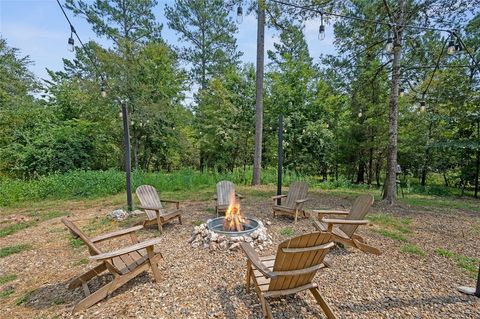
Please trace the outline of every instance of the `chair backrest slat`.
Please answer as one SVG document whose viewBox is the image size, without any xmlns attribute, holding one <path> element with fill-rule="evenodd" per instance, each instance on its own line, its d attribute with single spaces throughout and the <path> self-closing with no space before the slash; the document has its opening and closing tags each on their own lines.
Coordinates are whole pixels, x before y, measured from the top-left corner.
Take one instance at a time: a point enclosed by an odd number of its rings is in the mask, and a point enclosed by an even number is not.
<svg viewBox="0 0 480 319">
<path fill-rule="evenodd" d="M 232 191 L 234 195 L 235 193 L 235 187 L 233 183 L 229 181 L 221 181 L 216 184 L 217 197 L 217 202 L 218 206 L 227 206 L 231 203 L 230 202 Z"/>
<path fill-rule="evenodd" d="M 149 185 L 140 185 L 136 190 L 136 194 L 142 206 L 158 208 L 162 209 L 162 204 L 157 192 L 157 191 L 153 186 Z M 153 210 L 145 210 L 145 211 L 150 220 L 156 218 L 156 212 Z"/>
<path fill-rule="evenodd" d="M 278 247 L 273 271 L 290 271 L 307 269 L 321 264 L 326 254 L 329 250 L 328 246 L 321 246 L 331 241 L 331 234 L 323 232 L 315 232 L 308 234 L 302 235 L 282 242 Z M 271 280 L 269 287 L 270 291 L 296 288 L 311 282 L 317 270 L 312 271 L 301 275 L 281 275 Z M 293 249 L 293 248 L 310 248 L 305 250 Z"/>
<path fill-rule="evenodd" d="M 76 226 L 73 222 L 66 218 L 62 218 L 61 220 L 63 223 L 70 231 L 74 236 L 78 237 L 86 244 L 89 249 L 91 255 L 95 255 L 100 254 L 102 253 L 86 235 Z"/>
<path fill-rule="evenodd" d="M 285 201 L 284 206 L 291 208 L 294 208 L 296 200 L 304 199 L 307 198 L 308 188 L 308 184 L 305 182 L 294 182 L 289 186 L 289 190 Z M 301 210 L 303 206 L 303 203 L 298 206 Z"/>
<path fill-rule="evenodd" d="M 349 213 L 347 219 L 352 220 L 363 220 L 371 207 L 374 201 L 374 197 L 369 194 L 365 194 L 357 197 L 352 206 Z M 343 225 L 339 227 L 345 234 L 351 237 L 356 230 L 359 225 Z"/>
</svg>

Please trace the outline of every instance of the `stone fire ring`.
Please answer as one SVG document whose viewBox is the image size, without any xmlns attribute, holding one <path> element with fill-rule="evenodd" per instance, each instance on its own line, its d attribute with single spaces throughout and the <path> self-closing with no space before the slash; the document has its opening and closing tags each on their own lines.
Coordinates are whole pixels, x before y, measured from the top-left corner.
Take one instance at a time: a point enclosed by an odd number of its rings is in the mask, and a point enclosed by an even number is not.
<svg viewBox="0 0 480 319">
<path fill-rule="evenodd" d="M 207 228 L 211 231 L 220 234 L 232 237 L 247 235 L 259 228 L 259 222 L 255 219 L 246 217 L 247 223 L 244 224 L 244 231 L 224 231 L 223 229 L 224 217 L 218 217 L 207 221 Z"/>
</svg>

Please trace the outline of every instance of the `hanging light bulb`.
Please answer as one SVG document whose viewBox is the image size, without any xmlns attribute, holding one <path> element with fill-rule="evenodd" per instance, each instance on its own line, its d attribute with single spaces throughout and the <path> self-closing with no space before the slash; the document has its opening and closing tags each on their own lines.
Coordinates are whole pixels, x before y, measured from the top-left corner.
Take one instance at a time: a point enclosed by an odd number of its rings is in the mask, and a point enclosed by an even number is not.
<svg viewBox="0 0 480 319">
<path fill-rule="evenodd" d="M 453 55 L 454 54 L 456 50 L 455 49 L 455 44 L 452 38 L 449 41 L 448 45 L 447 52 L 449 55 Z"/>
<path fill-rule="evenodd" d="M 426 103 L 423 99 L 420 103 L 420 110 L 422 113 L 426 111 Z"/>
<path fill-rule="evenodd" d="M 74 43 L 73 34 L 75 31 L 72 25 L 70 26 L 71 28 L 71 34 L 68 40 L 68 49 L 70 52 L 74 52 Z"/>
<path fill-rule="evenodd" d="M 236 21 L 239 25 L 240 24 L 243 22 L 243 10 L 242 6 L 238 6 L 237 10 L 237 14 Z"/>
<path fill-rule="evenodd" d="M 391 53 L 393 52 L 393 38 L 389 35 L 387 39 L 387 41 L 385 47 L 385 51 L 390 54 Z"/>
<path fill-rule="evenodd" d="M 74 40 L 71 35 L 68 40 L 68 51 L 73 52 L 74 52 Z"/>
<path fill-rule="evenodd" d="M 422 98 L 420 102 L 420 112 L 425 112 L 426 110 L 426 104 L 425 97 L 425 93 L 423 93 L 422 96 Z"/>
<path fill-rule="evenodd" d="M 360 119 L 363 115 L 362 110 L 360 110 L 358 114 L 358 116 Z"/>
<path fill-rule="evenodd" d="M 323 15 L 321 15 L 321 23 L 319 27 L 319 34 L 318 36 L 319 40 L 324 40 L 325 38 L 325 28 L 323 20 Z"/>
<path fill-rule="evenodd" d="M 405 89 L 404 88 L 400 88 L 400 95 L 402 98 L 405 94 Z"/>
<path fill-rule="evenodd" d="M 105 85 L 105 81 L 102 81 L 101 90 L 101 96 L 104 98 L 108 97 L 107 96 L 106 88 Z"/>
</svg>

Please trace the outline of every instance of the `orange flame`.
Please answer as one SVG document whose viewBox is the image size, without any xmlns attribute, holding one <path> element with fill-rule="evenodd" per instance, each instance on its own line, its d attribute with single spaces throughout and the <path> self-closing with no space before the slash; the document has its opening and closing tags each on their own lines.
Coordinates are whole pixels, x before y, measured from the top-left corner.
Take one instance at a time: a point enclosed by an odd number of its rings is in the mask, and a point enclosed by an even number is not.
<svg viewBox="0 0 480 319">
<path fill-rule="evenodd" d="M 230 199 L 230 203 L 227 210 L 226 210 L 223 228 L 224 231 L 243 231 L 243 225 L 246 221 L 241 214 L 240 209 L 240 203 L 236 196 L 234 191 L 229 194 Z"/>
</svg>

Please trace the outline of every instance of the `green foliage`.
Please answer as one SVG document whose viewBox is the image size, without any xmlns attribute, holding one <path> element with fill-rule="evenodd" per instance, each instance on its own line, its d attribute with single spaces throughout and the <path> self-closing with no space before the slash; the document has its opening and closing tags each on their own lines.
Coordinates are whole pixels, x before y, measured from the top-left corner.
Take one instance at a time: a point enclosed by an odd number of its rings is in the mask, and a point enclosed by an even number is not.
<svg viewBox="0 0 480 319">
<path fill-rule="evenodd" d="M 20 306 L 24 305 L 29 301 L 32 296 L 33 292 L 32 291 L 24 293 L 22 296 L 21 296 L 15 301 L 15 305 Z"/>
<path fill-rule="evenodd" d="M 7 275 L 1 275 L 0 278 L 0 285 L 2 285 L 6 283 L 17 279 L 17 275 L 13 274 L 9 274 Z"/>
<path fill-rule="evenodd" d="M 480 262 L 480 260 L 475 258 L 455 253 L 446 249 L 442 248 L 437 248 L 434 252 L 438 255 L 452 260 L 456 262 L 457 266 L 464 269 L 469 273 L 471 277 L 475 278 L 478 271 L 478 265 Z"/>
<path fill-rule="evenodd" d="M 179 41 L 186 43 L 180 50 L 180 57 L 192 65 L 191 72 L 192 79 L 204 89 L 211 78 L 222 74 L 227 68 L 236 63 L 241 55 L 237 50 L 236 40 L 234 35 L 237 31 L 237 26 L 229 16 L 230 9 L 224 0 L 195 0 L 191 1 L 176 1 L 173 6 L 165 5 L 165 15 L 168 20 L 168 26 L 179 34 Z"/>
<path fill-rule="evenodd" d="M 289 227 L 285 227 L 281 229 L 280 232 L 281 235 L 289 237 L 289 236 L 293 236 L 295 232 L 293 228 Z"/>
<path fill-rule="evenodd" d="M 9 286 L 5 288 L 0 291 L 0 299 L 5 298 L 9 296 L 15 292 L 15 289 L 12 287 Z"/>
<path fill-rule="evenodd" d="M 414 254 L 420 256 L 425 256 L 426 254 L 424 250 L 420 247 L 416 245 L 412 244 L 405 244 L 401 246 L 401 251 L 405 253 Z"/>
<path fill-rule="evenodd" d="M 402 242 L 406 242 L 408 241 L 406 237 L 405 237 L 399 233 L 398 232 L 385 229 L 376 229 L 375 231 L 381 235 L 388 238 L 398 241 Z"/>
<path fill-rule="evenodd" d="M 77 237 L 70 236 L 69 239 L 69 243 L 72 248 L 76 249 L 81 247 L 85 244 L 84 243 L 80 238 L 75 238 Z"/>
<path fill-rule="evenodd" d="M 68 212 L 54 211 L 50 211 L 45 213 L 33 212 L 27 215 L 35 219 L 30 221 L 17 223 L 0 228 L 0 238 L 2 238 L 13 234 L 21 230 L 37 225 L 39 222 L 63 216 L 68 215 Z"/>
<path fill-rule="evenodd" d="M 0 238 L 2 238 L 13 234 L 19 231 L 27 228 L 33 225 L 33 223 L 31 222 L 20 222 L 22 223 L 18 223 L 4 227 L 3 226 L 0 230 Z"/>
<path fill-rule="evenodd" d="M 19 253 L 27 250 L 31 249 L 31 246 L 28 244 L 18 244 L 18 245 L 3 247 L 4 248 L 0 248 L 0 258 L 3 258 L 13 254 Z"/>
<path fill-rule="evenodd" d="M 194 220 L 193 222 L 192 220 L 192 225 L 196 226 L 200 226 L 203 222 L 199 220 Z"/>
<path fill-rule="evenodd" d="M 75 266 L 85 265 L 89 263 L 89 262 L 88 258 L 81 258 L 81 259 L 75 262 L 74 265 Z"/>
</svg>

